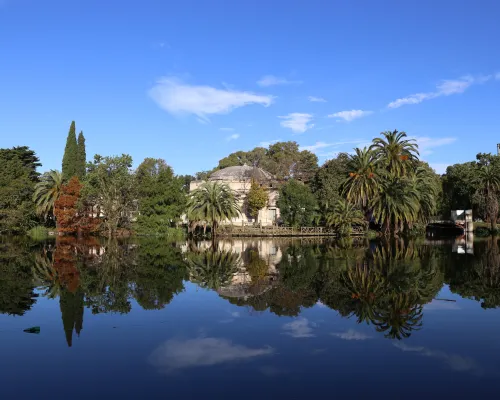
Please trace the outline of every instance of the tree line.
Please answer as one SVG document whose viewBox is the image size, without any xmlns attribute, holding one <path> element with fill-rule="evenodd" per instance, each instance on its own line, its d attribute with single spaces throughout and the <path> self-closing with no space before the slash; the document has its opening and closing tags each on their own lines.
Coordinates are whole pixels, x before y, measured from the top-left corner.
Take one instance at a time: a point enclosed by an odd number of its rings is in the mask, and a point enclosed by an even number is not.
<svg viewBox="0 0 500 400">
<path fill-rule="evenodd" d="M 61 171 L 52 170 L 39 174 L 40 162 L 34 151 L 25 146 L 0 150 L 0 234 L 21 234 L 40 224 L 66 234 L 102 234 L 113 236 L 134 232 L 141 235 L 167 235 L 180 234 L 177 228 L 186 214 L 191 226 L 202 225 L 205 231 L 208 225 L 215 235 L 219 224 L 244 212 L 255 219 L 268 202 L 267 192 L 254 180 L 251 185 L 243 211 L 240 206 L 238 195 L 223 183 L 207 181 L 208 177 L 217 170 L 233 166 L 249 165 L 263 169 L 274 176 L 279 194 L 277 203 L 281 216 L 280 223 L 290 226 L 332 226 L 341 235 L 348 235 L 354 225 L 369 226 L 386 234 L 421 232 L 433 216 L 449 217 L 451 210 L 473 208 L 475 217 L 491 222 L 491 230 L 495 230 L 499 211 L 500 181 L 500 157 L 490 154 L 478 154 L 476 161 L 450 166 L 443 176 L 436 174 L 428 164 L 419 159 L 418 144 L 404 132 L 392 131 L 383 132 L 365 148 L 355 148 L 352 153 L 340 153 L 320 166 L 316 155 L 292 141 L 271 144 L 268 148 L 258 147 L 252 150 L 235 152 L 220 160 L 214 169 L 186 176 L 176 175 L 171 167 L 162 159 L 147 158 L 134 170 L 131 155 L 109 156 L 96 155 L 88 163 L 83 132 L 76 136 L 76 126 L 72 121 L 67 137 Z M 194 193 L 188 193 L 191 180 L 207 180 Z"/>
</svg>

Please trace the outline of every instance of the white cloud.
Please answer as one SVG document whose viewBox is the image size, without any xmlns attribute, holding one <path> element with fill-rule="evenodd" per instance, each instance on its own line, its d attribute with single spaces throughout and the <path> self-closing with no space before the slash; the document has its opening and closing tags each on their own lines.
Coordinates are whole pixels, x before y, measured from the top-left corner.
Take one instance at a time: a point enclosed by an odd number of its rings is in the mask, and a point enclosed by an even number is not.
<svg viewBox="0 0 500 400">
<path fill-rule="evenodd" d="M 149 358 L 149 362 L 154 366 L 166 372 L 178 369 L 205 366 L 209 366 L 237 361 L 241 361 L 272 354 L 274 353 L 274 349 L 269 347 L 253 349 L 245 346 L 233 344 L 229 341 L 225 339 L 211 338 L 199 338 L 188 340 L 179 340 L 173 339 L 167 341 L 153 351 Z"/>
<path fill-rule="evenodd" d="M 286 332 L 284 333 L 295 338 L 301 338 L 314 337 L 313 331 L 312 327 L 316 326 L 312 322 L 309 326 L 309 321 L 305 318 L 299 318 L 282 326 Z"/>
<path fill-rule="evenodd" d="M 317 152 L 317 150 L 333 147 L 339 147 L 345 145 L 354 145 L 354 147 L 365 147 L 367 141 L 363 139 L 360 139 L 356 140 L 352 140 L 327 143 L 319 141 L 312 145 L 304 146 L 300 146 L 300 150 L 307 150 L 313 152 Z M 368 143 L 371 144 L 371 142 Z"/>
<path fill-rule="evenodd" d="M 444 96 L 447 96 L 455 94 L 460 94 L 466 91 L 472 84 L 482 84 L 492 79 L 492 75 L 475 77 L 468 75 L 455 80 L 445 80 L 437 85 L 435 90 L 431 92 L 416 93 L 406 97 L 400 98 L 388 104 L 388 108 L 398 108 L 404 105 L 414 104 L 418 104 L 424 101 Z M 498 75 L 496 77 L 498 80 Z"/>
<path fill-rule="evenodd" d="M 353 120 L 373 114 L 373 111 L 355 110 L 352 110 L 348 111 L 343 111 L 328 115 L 329 118 L 337 118 L 337 120 L 343 120 L 349 122 Z"/>
<path fill-rule="evenodd" d="M 435 138 L 425 137 L 412 137 L 409 139 L 414 139 L 418 145 L 419 149 L 419 153 L 422 155 L 427 155 L 432 154 L 434 148 L 443 146 L 451 144 L 455 142 L 458 139 L 454 137 Z"/>
<path fill-rule="evenodd" d="M 323 98 L 320 97 L 310 96 L 309 95 L 308 100 L 311 102 L 327 102 L 327 100 Z"/>
<path fill-rule="evenodd" d="M 396 342 L 398 343 L 392 343 L 395 347 L 405 352 L 413 352 L 421 354 L 423 356 L 437 359 L 443 362 L 453 370 L 463 372 L 472 372 L 476 374 L 482 374 L 482 369 L 478 366 L 474 360 L 469 358 L 454 354 L 448 354 L 442 351 L 437 351 L 425 348 L 425 347 L 410 346 L 403 343 Z"/>
<path fill-rule="evenodd" d="M 334 144 L 322 142 L 317 142 L 313 145 L 305 146 L 300 146 L 300 150 L 303 151 L 305 150 L 308 151 L 314 152 L 320 149 L 333 146 Z"/>
<path fill-rule="evenodd" d="M 259 145 L 261 147 L 267 148 L 271 145 L 276 143 L 280 141 L 282 139 L 275 139 L 277 140 L 264 141 L 260 142 Z"/>
<path fill-rule="evenodd" d="M 215 114 L 226 114 L 237 108 L 253 104 L 258 104 L 268 107 L 273 101 L 273 97 L 268 95 L 262 95 L 249 92 L 224 89 L 219 89 L 208 86 L 191 85 L 183 82 L 176 78 L 171 77 L 167 77 L 159 80 L 153 88 L 149 90 L 149 96 L 157 103 L 159 107 L 174 115 L 193 114 L 204 120 L 208 120 L 208 115 Z"/>
<path fill-rule="evenodd" d="M 240 136 L 241 135 L 236 133 L 234 134 L 233 134 L 227 137 L 226 140 L 229 141 L 238 139 Z"/>
<path fill-rule="evenodd" d="M 291 113 L 285 116 L 279 116 L 279 118 L 283 119 L 280 124 L 282 127 L 289 128 L 295 133 L 303 133 L 309 129 L 313 128 L 315 126 L 311 122 L 313 118 L 312 114 L 302 113 Z"/>
<path fill-rule="evenodd" d="M 257 84 L 262 87 L 267 87 L 277 85 L 301 84 L 303 82 L 299 81 L 292 81 L 285 79 L 287 78 L 278 77 L 271 75 L 267 75 L 262 77 L 258 82 L 257 80 Z"/>
<path fill-rule="evenodd" d="M 332 336 L 334 336 L 344 340 L 350 340 L 348 341 L 354 340 L 358 341 L 370 339 L 372 337 L 361 332 L 356 331 L 350 328 L 347 332 L 332 333 Z"/>
<path fill-rule="evenodd" d="M 223 127 L 218 129 L 221 131 L 225 131 L 230 132 L 234 131 L 234 128 Z"/>
</svg>

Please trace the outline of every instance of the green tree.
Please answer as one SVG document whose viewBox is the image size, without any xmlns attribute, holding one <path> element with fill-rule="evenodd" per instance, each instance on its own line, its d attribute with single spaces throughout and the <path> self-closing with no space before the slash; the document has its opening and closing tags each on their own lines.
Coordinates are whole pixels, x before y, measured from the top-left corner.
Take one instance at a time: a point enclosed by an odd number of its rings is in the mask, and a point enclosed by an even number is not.
<svg viewBox="0 0 500 400">
<path fill-rule="evenodd" d="M 317 214 L 317 203 L 315 197 L 310 190 L 308 186 L 294 179 L 291 179 L 280 188 L 277 204 L 280 210 L 281 217 L 285 224 L 296 227 L 301 226 L 309 226 Z"/>
<path fill-rule="evenodd" d="M 78 148 L 78 165 L 77 176 L 81 179 L 79 180 L 83 179 L 86 173 L 86 154 L 85 139 L 82 130 L 79 134 L 77 142 Z"/>
<path fill-rule="evenodd" d="M 337 233 L 341 236 L 346 236 L 351 234 L 352 232 L 353 225 L 366 226 L 366 222 L 363 213 L 351 203 L 350 203 L 340 198 L 335 205 L 333 212 L 329 213 L 326 218 L 327 225 L 335 227 Z"/>
<path fill-rule="evenodd" d="M 187 214 L 189 219 L 193 221 L 206 221 L 211 225 L 212 231 L 212 237 L 215 237 L 217 228 L 220 222 L 237 217 L 241 212 L 236 195 L 226 184 L 222 184 L 218 182 L 209 182 L 204 183 L 193 192 L 188 200 L 187 207 Z"/>
<path fill-rule="evenodd" d="M 248 211 L 251 216 L 256 219 L 258 218 L 259 211 L 263 208 L 267 206 L 268 202 L 268 194 L 266 190 L 262 187 L 254 180 L 252 180 L 250 189 L 247 195 L 247 203 Z"/>
<path fill-rule="evenodd" d="M 62 164 L 62 169 L 63 179 L 67 181 L 74 176 L 78 176 L 79 170 L 79 153 L 76 135 L 75 121 L 72 121 L 68 134 L 64 154 Z"/>
<path fill-rule="evenodd" d="M 84 186 L 81 194 L 82 198 L 94 206 L 103 216 L 103 223 L 106 228 L 108 236 L 115 236 L 119 227 L 128 228 L 137 210 L 136 182 L 131 170 L 132 162 L 132 157 L 124 154 L 120 156 L 103 157 L 99 155 L 94 155 L 94 161 L 89 164 Z"/>
<path fill-rule="evenodd" d="M 415 163 L 418 159 L 419 152 L 417 143 L 412 139 L 407 139 L 407 134 L 404 132 L 399 132 L 396 130 L 383 132 L 381 134 L 384 138 L 375 138 L 372 145 L 370 146 L 370 150 L 374 152 L 375 156 L 379 159 L 388 172 L 396 176 L 404 176 L 408 170 L 414 168 Z"/>
<path fill-rule="evenodd" d="M 361 149 L 355 148 L 355 154 L 349 157 L 348 165 L 349 175 L 343 186 L 343 195 L 351 202 L 367 212 L 369 208 L 370 201 L 374 198 L 380 187 L 380 179 L 377 165 L 378 161 L 374 152 L 366 148 Z"/>
<path fill-rule="evenodd" d="M 188 253 L 187 260 L 187 266 L 191 281 L 203 288 L 217 290 L 225 286 L 229 285 L 241 262 L 239 255 L 229 251 L 221 251 L 209 250 L 201 253 Z"/>
<path fill-rule="evenodd" d="M 318 168 L 317 162 L 318 162 L 317 156 L 306 150 L 300 151 L 297 142 L 291 141 L 287 142 L 278 142 L 269 146 L 266 159 L 261 168 L 266 170 L 276 176 L 280 180 L 287 180 L 292 178 L 304 182 L 308 182 L 312 180 Z"/>
<path fill-rule="evenodd" d="M 38 165 L 38 159 L 31 150 L 25 147 L 19 148 L 9 149 L 0 149 L 0 234 L 22 234 L 31 228 L 36 224 L 36 219 L 35 206 L 32 200 L 36 177 L 36 167 Z"/>
<path fill-rule="evenodd" d="M 349 172 L 348 164 L 349 160 L 348 154 L 344 153 L 340 153 L 337 157 L 327 161 L 318 170 L 311 185 L 312 190 L 316 197 L 323 213 L 330 211 L 341 197 L 341 188 L 347 177 Z"/>
<path fill-rule="evenodd" d="M 488 163 L 489 164 L 478 165 L 476 175 L 477 193 L 483 200 L 485 204 L 486 215 L 490 222 L 492 231 L 496 231 L 496 226 L 499 208 L 498 199 L 500 192 L 500 170 L 496 164 Z"/>
<path fill-rule="evenodd" d="M 374 216 L 383 226 L 384 233 L 394 233 L 402 231 L 405 223 L 411 223 L 416 221 L 419 209 L 419 194 L 415 187 L 411 185 L 409 180 L 405 179 L 400 179 L 388 173 L 381 181 L 378 194 L 373 198 L 370 205 L 373 211 Z"/>
<path fill-rule="evenodd" d="M 469 209 L 473 207 L 473 199 L 477 189 L 477 181 L 475 177 L 477 170 L 475 162 L 467 162 L 465 163 L 452 165 L 447 168 L 446 173 L 441 179 L 443 192 L 443 206 L 441 211 L 445 216 L 449 216 L 452 210 Z"/>
<path fill-rule="evenodd" d="M 73 293 L 65 289 L 62 289 L 59 300 L 63 326 L 68 347 L 72 347 L 73 331 L 79 336 L 83 327 L 84 307 L 84 294 L 80 289 Z"/>
<path fill-rule="evenodd" d="M 46 220 L 49 218 L 54 218 L 54 209 L 55 203 L 59 197 L 63 181 L 61 172 L 56 170 L 51 170 L 41 176 L 40 181 L 35 186 L 35 190 L 33 196 L 33 200 L 36 205 L 36 210 L 37 214 Z"/>
<path fill-rule="evenodd" d="M 183 179 L 174 175 L 174 171 L 164 160 L 160 159 L 146 158 L 138 167 L 135 175 L 137 184 L 137 188 L 139 207 L 139 213 L 136 226 L 138 234 L 157 234 L 161 235 L 169 233 L 169 228 L 175 226 L 184 210 L 186 202 L 186 196 L 183 189 L 184 183 Z"/>
<path fill-rule="evenodd" d="M 22 164 L 29 172 L 29 179 L 34 182 L 37 182 L 40 174 L 37 172 L 37 168 L 42 167 L 40 161 L 35 152 L 26 146 L 18 146 L 13 148 L 5 149 L 0 149 L 0 157 L 4 163 L 5 162 L 11 160 L 20 160 Z"/>
</svg>

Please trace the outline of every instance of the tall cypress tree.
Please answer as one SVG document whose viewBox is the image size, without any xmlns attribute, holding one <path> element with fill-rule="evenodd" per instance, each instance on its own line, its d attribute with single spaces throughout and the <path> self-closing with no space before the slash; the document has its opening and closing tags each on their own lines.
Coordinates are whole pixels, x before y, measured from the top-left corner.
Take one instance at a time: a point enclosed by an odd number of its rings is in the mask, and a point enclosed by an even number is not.
<svg viewBox="0 0 500 400">
<path fill-rule="evenodd" d="M 78 174 L 77 176 L 81 179 L 85 176 L 86 170 L 86 158 L 85 139 L 83 134 L 83 130 L 79 133 L 77 145 L 78 145 Z"/>
<path fill-rule="evenodd" d="M 62 163 L 62 169 L 63 179 L 67 181 L 74 176 L 78 176 L 78 147 L 77 143 L 76 134 L 75 121 L 72 121 L 69 131 Z"/>
</svg>

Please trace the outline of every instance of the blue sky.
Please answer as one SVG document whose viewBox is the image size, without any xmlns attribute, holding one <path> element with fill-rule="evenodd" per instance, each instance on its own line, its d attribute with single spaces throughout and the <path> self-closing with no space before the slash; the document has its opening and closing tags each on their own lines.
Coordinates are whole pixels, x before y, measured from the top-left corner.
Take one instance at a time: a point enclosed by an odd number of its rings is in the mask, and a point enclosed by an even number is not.
<svg viewBox="0 0 500 400">
<path fill-rule="evenodd" d="M 495 152 L 500 138 L 500 53 L 498 49 L 500 4 L 497 0 L 292 1 L 272 0 L 235 1 L 85 0 L 0 0 L 0 148 L 27 144 L 39 154 L 44 169 L 59 168 L 71 119 L 86 135 L 88 156 L 130 153 L 136 166 L 146 157 L 164 158 L 180 175 L 210 169 L 226 154 L 278 140 L 293 140 L 318 154 L 321 163 L 339 151 L 348 151 L 386 130 L 401 129 L 419 140 L 423 157 L 441 173 L 446 165 L 473 159 L 478 152 Z"/>
</svg>

